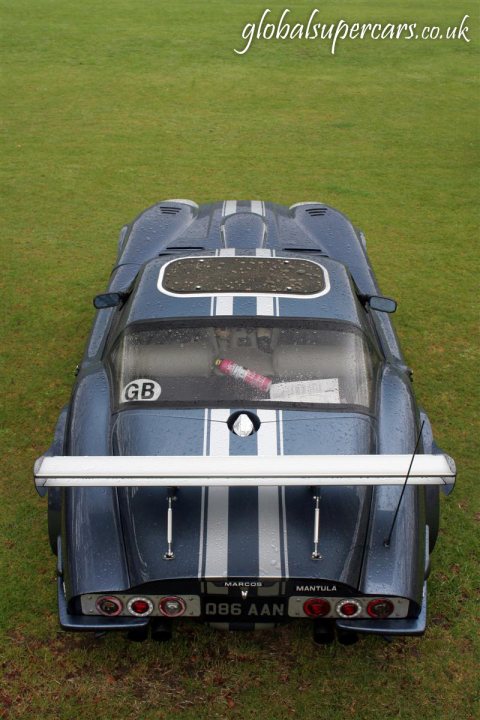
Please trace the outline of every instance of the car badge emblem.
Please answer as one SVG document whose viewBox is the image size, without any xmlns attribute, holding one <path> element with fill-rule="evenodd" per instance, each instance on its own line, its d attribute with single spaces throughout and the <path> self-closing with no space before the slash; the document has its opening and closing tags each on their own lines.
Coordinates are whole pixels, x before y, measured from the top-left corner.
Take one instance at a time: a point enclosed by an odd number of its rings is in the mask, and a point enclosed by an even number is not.
<svg viewBox="0 0 480 720">
<path fill-rule="evenodd" d="M 241 590 L 241 593 L 242 599 L 246 599 L 248 596 L 248 590 Z"/>
<path fill-rule="evenodd" d="M 233 425 L 233 431 L 237 436 L 242 437 L 246 437 L 250 435 L 254 432 L 254 426 L 251 420 L 248 415 L 241 413 L 235 421 Z"/>
</svg>

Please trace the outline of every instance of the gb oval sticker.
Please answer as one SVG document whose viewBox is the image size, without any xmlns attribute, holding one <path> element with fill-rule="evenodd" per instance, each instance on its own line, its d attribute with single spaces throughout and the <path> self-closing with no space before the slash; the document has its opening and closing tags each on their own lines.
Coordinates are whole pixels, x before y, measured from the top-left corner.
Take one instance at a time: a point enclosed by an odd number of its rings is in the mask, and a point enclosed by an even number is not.
<svg viewBox="0 0 480 720">
<path fill-rule="evenodd" d="M 154 380 L 144 378 L 140 378 L 132 381 L 125 386 L 121 395 L 121 402 L 154 401 L 158 399 L 161 393 L 161 386 Z"/>
</svg>

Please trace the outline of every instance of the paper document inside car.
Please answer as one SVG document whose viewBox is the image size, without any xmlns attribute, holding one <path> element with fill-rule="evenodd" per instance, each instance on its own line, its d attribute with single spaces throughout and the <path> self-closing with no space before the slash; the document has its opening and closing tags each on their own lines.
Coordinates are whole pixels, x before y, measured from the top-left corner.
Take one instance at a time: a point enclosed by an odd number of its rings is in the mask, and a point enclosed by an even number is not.
<svg viewBox="0 0 480 720">
<path fill-rule="evenodd" d="M 340 403 L 339 386 L 338 378 L 326 378 L 322 379 L 276 383 L 272 384 L 270 388 L 270 398 L 273 400 L 279 400 L 295 402 L 307 402 L 327 404 Z"/>
</svg>

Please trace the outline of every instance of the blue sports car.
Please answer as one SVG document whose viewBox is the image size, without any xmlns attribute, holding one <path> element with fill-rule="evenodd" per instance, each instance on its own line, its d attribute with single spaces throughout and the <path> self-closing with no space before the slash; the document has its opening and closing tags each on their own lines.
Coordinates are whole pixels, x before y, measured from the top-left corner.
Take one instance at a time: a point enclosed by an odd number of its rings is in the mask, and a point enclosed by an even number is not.
<svg viewBox="0 0 480 720">
<path fill-rule="evenodd" d="M 354 643 L 358 634 L 411 635 L 424 633 L 426 622 L 426 580 L 439 522 L 439 488 L 449 493 L 455 481 L 455 463 L 435 445 L 429 420 L 414 398 L 411 371 L 405 364 L 390 317 L 397 303 L 381 295 L 366 253 L 365 237 L 341 212 L 321 203 L 304 202 L 288 207 L 257 201 L 224 201 L 200 206 L 189 200 L 167 200 L 147 209 L 121 231 L 117 259 L 107 292 L 94 298 L 97 314 L 68 405 L 60 414 L 52 446 L 35 464 L 35 483 L 40 494 L 48 494 L 49 541 L 58 558 L 58 600 L 61 627 L 75 631 L 127 630 L 131 639 L 169 639 L 174 621 L 200 621 L 222 629 L 264 629 L 293 620 L 311 621 L 316 642 Z"/>
</svg>

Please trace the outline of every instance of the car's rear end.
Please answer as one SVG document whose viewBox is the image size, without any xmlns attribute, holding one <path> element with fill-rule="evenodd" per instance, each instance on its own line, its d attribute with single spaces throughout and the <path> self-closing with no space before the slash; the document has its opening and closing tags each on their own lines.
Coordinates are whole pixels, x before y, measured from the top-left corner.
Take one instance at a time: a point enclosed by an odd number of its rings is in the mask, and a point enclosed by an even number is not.
<svg viewBox="0 0 480 720">
<path fill-rule="evenodd" d="M 129 630 L 132 636 L 166 638 L 177 621 L 198 621 L 227 629 L 258 629 L 294 620 L 312 622 L 317 640 L 329 642 L 337 631 L 342 642 L 352 641 L 355 631 L 386 634 L 419 634 L 425 629 L 429 523 L 424 486 L 453 482 L 454 470 L 444 455 L 430 455 L 407 372 L 388 358 L 379 327 L 361 303 L 345 266 L 328 258 L 280 257 L 264 247 L 237 252 L 232 248 L 173 260 L 163 256 L 146 264 L 113 321 L 106 343 L 81 367 L 57 456 L 43 459 L 36 467 L 37 485 L 55 493 L 54 543 L 59 559 L 59 603 L 61 626 L 68 630 Z"/>
<path fill-rule="evenodd" d="M 425 516 L 422 501 L 423 484 L 435 482 L 452 483 L 454 472 L 445 456 L 417 456 L 412 466 L 408 455 L 245 455 L 141 456 L 46 458 L 36 468 L 38 486 L 63 487 L 63 531 L 59 551 L 60 570 L 59 597 L 61 625 L 67 630 L 130 630 L 143 637 L 151 629 L 155 638 L 168 637 L 174 620 L 202 621 L 224 629 L 259 629 L 294 620 L 311 620 L 317 640 L 330 642 L 337 627 L 341 641 L 350 642 L 355 631 L 385 634 L 420 634 L 425 628 L 424 583 L 428 558 Z M 290 426 L 305 435 L 319 431 L 319 421 L 304 413 L 276 420 L 259 411 L 261 425 L 251 440 L 259 446 L 263 426 L 271 437 L 282 431 L 286 444 Z M 210 432 L 231 432 L 218 415 L 210 418 Z M 171 414 L 172 434 L 182 417 Z"/>
</svg>

